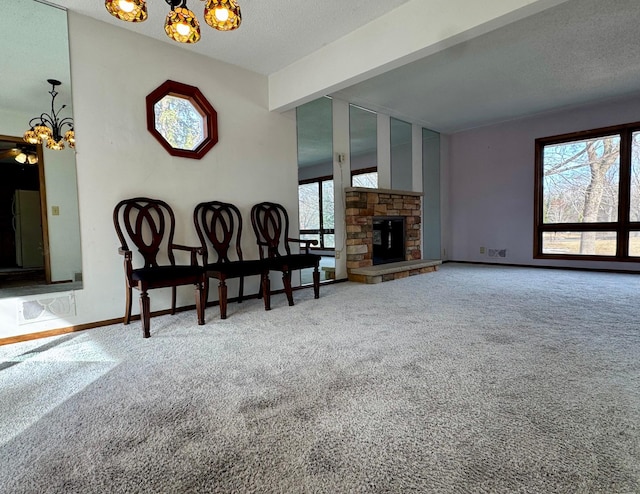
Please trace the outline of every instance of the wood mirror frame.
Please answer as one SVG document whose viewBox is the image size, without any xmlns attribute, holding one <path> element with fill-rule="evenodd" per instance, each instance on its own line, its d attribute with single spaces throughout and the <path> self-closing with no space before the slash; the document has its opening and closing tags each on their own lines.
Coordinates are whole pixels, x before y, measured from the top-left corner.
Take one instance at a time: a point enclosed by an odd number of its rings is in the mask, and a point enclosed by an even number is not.
<svg viewBox="0 0 640 494">
<path fill-rule="evenodd" d="M 176 156 L 194 159 L 201 159 L 218 141 L 217 112 L 197 87 L 170 80 L 167 80 L 146 97 L 147 126 L 149 131 L 172 156 Z M 202 117 L 204 137 L 198 146 L 193 149 L 184 149 L 176 147 L 169 143 L 156 127 L 156 122 L 154 106 L 166 96 L 171 96 L 187 100 Z"/>
</svg>

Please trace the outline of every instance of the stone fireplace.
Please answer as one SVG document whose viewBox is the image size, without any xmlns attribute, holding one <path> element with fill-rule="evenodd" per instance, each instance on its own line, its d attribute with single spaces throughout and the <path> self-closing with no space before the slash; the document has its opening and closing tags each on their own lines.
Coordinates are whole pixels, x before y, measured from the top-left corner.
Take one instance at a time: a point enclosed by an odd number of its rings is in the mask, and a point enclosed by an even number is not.
<svg viewBox="0 0 640 494">
<path fill-rule="evenodd" d="M 395 190 L 349 187 L 345 189 L 346 195 L 346 234 L 347 272 L 349 280 L 368 283 L 376 283 L 436 270 L 441 261 L 421 259 L 421 202 L 422 193 Z"/>
</svg>

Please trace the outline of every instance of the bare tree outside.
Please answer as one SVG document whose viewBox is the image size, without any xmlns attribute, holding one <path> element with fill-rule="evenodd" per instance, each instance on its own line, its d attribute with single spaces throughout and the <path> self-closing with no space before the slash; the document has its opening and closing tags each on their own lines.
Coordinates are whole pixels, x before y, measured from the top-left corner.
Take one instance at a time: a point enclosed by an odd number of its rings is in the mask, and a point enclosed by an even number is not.
<svg viewBox="0 0 640 494">
<path fill-rule="evenodd" d="M 353 187 L 378 188 L 378 175 L 377 171 L 376 172 L 372 172 L 357 174 L 352 175 L 352 183 Z"/>
</svg>

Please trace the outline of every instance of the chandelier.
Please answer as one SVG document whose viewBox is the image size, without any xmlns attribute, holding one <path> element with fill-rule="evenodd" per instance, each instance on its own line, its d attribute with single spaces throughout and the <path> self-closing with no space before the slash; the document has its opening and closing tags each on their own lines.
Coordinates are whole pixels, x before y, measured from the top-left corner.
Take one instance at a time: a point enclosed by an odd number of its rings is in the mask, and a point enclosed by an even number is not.
<svg viewBox="0 0 640 494">
<path fill-rule="evenodd" d="M 20 149 L 15 157 L 15 161 L 21 164 L 29 163 L 31 165 L 38 164 L 38 157 L 35 151 L 28 149 Z"/>
<path fill-rule="evenodd" d="M 75 148 L 75 135 L 73 127 L 73 120 L 70 116 L 59 120 L 59 113 L 67 106 L 64 105 L 56 112 L 54 108 L 55 97 L 59 94 L 55 89 L 61 82 L 54 79 L 48 79 L 47 82 L 53 86 L 49 93 L 52 97 L 51 104 L 51 114 L 43 113 L 39 116 L 34 118 L 29 121 L 30 130 L 26 131 L 23 137 L 24 141 L 30 144 L 40 144 L 45 143 L 47 148 L 53 150 L 62 150 L 65 146 L 64 142 L 66 141 L 70 148 Z M 63 127 L 68 126 L 69 130 L 62 137 Z"/>
<path fill-rule="evenodd" d="M 200 38 L 200 26 L 195 14 L 187 8 L 186 0 L 165 0 L 171 9 L 165 20 L 165 32 L 170 39 L 182 43 L 197 43 Z M 204 19 L 206 23 L 215 29 L 222 31 L 228 31 L 236 29 L 240 26 L 241 20 L 240 8 L 235 0 L 201 0 L 206 2 L 204 9 Z M 108 12 L 118 19 L 129 22 L 141 22 L 147 20 L 147 9 L 145 0 L 105 0 L 105 7 Z"/>
</svg>

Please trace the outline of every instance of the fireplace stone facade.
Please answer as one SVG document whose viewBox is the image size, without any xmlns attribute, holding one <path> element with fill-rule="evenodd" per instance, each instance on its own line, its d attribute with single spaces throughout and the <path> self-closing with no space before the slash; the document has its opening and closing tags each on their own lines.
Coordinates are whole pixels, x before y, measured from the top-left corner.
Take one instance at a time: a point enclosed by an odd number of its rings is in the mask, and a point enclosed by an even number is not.
<svg viewBox="0 0 640 494">
<path fill-rule="evenodd" d="M 374 283 L 437 270 L 436 264 L 421 260 L 421 203 L 422 193 L 396 190 L 349 187 L 345 189 L 346 199 L 346 257 L 348 279 L 354 281 Z M 405 252 L 404 261 L 393 264 L 384 264 L 376 267 L 382 268 L 379 275 L 375 270 L 367 275 L 367 270 L 373 267 L 373 217 L 390 217 L 395 216 L 405 218 Z"/>
</svg>

